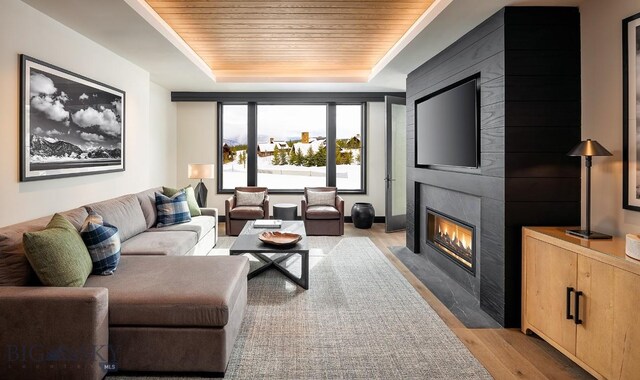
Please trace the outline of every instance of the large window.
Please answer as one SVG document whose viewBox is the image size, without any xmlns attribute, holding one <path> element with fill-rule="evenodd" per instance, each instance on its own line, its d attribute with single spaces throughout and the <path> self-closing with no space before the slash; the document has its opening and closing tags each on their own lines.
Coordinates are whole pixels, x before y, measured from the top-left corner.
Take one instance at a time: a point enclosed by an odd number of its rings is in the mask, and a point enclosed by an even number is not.
<svg viewBox="0 0 640 380">
<path fill-rule="evenodd" d="M 248 133 L 247 127 L 248 115 L 248 105 L 224 105 L 222 108 L 222 144 L 221 148 L 222 154 L 221 160 L 222 164 L 221 177 L 223 185 L 228 188 L 247 186 L 247 155 Z"/>
<path fill-rule="evenodd" d="M 362 188 L 362 170 L 361 166 L 363 149 L 362 148 L 362 107 L 359 105 L 336 105 L 336 184 L 339 189 L 348 190 L 358 190 Z"/>
<path fill-rule="evenodd" d="M 271 190 L 302 190 L 305 186 L 310 187 L 326 186 L 327 168 L 327 149 L 326 145 L 327 105 L 264 105 L 258 104 L 257 109 L 257 186 L 267 187 Z"/>
<path fill-rule="evenodd" d="M 353 104 L 320 103 L 310 104 L 272 104 L 250 102 L 244 105 L 220 103 L 219 108 L 219 145 L 219 192 L 230 192 L 237 186 L 251 185 L 268 187 L 271 192 L 300 192 L 304 187 L 323 186 L 336 186 L 342 192 L 364 193 L 364 119 L 365 103 Z"/>
</svg>

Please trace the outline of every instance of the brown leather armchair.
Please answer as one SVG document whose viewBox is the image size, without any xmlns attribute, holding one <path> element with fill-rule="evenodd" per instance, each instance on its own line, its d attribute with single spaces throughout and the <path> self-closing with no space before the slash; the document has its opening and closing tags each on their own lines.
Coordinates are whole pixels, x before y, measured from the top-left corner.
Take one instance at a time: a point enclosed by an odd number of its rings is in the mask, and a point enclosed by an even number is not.
<svg viewBox="0 0 640 380">
<path fill-rule="evenodd" d="M 235 189 L 236 193 L 225 201 L 226 229 L 226 234 L 232 236 L 238 236 L 247 222 L 248 220 L 265 219 L 269 219 L 269 202 L 268 189 L 264 187 L 236 187 Z M 265 195 L 261 205 L 257 206 L 237 206 L 237 191 L 248 192 L 264 192 Z"/>
<path fill-rule="evenodd" d="M 340 236 L 344 234 L 344 201 L 341 197 L 337 195 L 337 189 L 334 187 L 317 187 L 315 188 L 305 188 L 303 198 L 301 201 L 301 215 L 304 222 L 307 235 L 329 235 Z M 332 205 L 327 204 L 317 205 L 309 205 L 308 192 L 334 192 L 335 196 L 332 201 Z"/>
</svg>

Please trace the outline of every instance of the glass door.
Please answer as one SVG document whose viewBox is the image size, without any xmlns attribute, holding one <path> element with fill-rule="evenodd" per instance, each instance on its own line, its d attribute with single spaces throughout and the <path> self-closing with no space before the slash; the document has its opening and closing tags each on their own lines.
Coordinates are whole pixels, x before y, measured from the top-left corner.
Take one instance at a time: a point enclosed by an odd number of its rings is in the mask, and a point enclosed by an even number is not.
<svg viewBox="0 0 640 380">
<path fill-rule="evenodd" d="M 400 230 L 406 228 L 406 110 L 406 98 L 387 96 L 385 97 L 386 111 L 386 122 L 385 135 L 386 147 L 385 151 L 386 161 L 386 174 L 385 178 L 386 190 L 385 215 L 386 231 L 389 232 Z"/>
</svg>

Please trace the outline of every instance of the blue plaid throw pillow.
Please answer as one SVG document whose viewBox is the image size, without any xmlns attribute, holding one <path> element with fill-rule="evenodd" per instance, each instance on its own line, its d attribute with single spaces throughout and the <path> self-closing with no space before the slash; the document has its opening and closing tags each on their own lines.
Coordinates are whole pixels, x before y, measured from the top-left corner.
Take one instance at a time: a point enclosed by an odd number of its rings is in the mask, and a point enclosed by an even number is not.
<svg viewBox="0 0 640 380">
<path fill-rule="evenodd" d="M 168 197 L 161 193 L 155 192 L 157 215 L 157 227 L 163 227 L 187 222 L 191 221 L 191 216 L 185 191 L 182 190 L 170 197 Z"/>
<path fill-rule="evenodd" d="M 119 262 L 121 250 L 121 243 L 118 230 L 115 226 L 103 222 L 103 218 L 92 210 L 88 209 L 89 214 L 81 228 L 80 235 L 88 249 L 93 265 L 92 274 L 99 275 L 111 275 L 116 269 Z"/>
</svg>

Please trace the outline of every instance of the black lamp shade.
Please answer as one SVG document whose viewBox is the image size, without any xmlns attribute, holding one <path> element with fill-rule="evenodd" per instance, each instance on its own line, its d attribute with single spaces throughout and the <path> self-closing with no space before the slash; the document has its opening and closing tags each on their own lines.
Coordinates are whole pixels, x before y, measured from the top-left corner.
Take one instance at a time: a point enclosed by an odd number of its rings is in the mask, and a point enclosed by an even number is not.
<svg viewBox="0 0 640 380">
<path fill-rule="evenodd" d="M 613 156 L 610 152 L 595 140 L 587 139 L 586 141 L 582 141 L 573 148 L 566 154 L 569 156 Z"/>
</svg>

